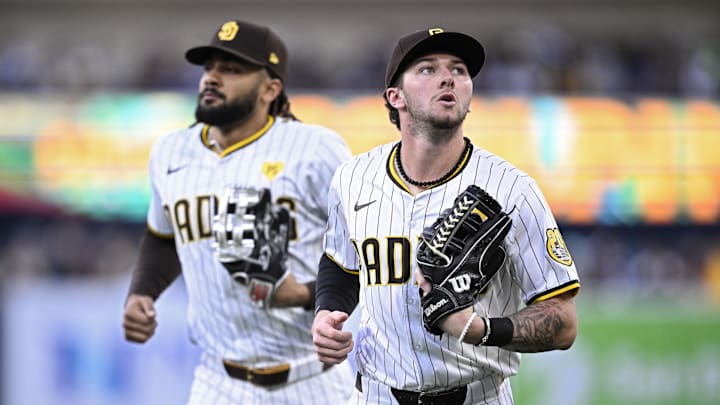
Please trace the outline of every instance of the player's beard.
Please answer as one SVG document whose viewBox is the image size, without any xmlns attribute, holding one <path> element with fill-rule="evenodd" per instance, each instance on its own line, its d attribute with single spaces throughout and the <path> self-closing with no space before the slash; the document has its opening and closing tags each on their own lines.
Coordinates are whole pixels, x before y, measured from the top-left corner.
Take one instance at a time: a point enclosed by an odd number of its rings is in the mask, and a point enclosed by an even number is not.
<svg viewBox="0 0 720 405">
<path fill-rule="evenodd" d="M 213 126 L 222 127 L 235 126 L 243 123 L 249 118 L 256 107 L 256 102 L 259 89 L 259 82 L 254 88 L 243 97 L 239 97 L 235 100 L 218 106 L 203 106 L 199 101 L 195 111 L 195 117 L 197 121 Z M 226 96 L 217 94 L 225 100 Z"/>
<path fill-rule="evenodd" d="M 412 125 L 418 130 L 431 138 L 435 138 L 439 140 L 452 136 L 464 121 L 469 111 L 469 101 L 465 104 L 453 115 L 448 116 L 446 115 L 441 116 L 435 115 L 431 112 L 416 107 L 414 103 L 409 99 L 406 100 L 407 111 L 412 121 Z"/>
</svg>

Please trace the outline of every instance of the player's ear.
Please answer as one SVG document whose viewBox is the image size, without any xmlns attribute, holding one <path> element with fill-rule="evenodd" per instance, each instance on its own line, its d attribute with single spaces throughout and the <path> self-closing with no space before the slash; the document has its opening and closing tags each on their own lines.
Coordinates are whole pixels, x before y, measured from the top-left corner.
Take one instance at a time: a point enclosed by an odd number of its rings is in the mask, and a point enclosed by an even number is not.
<svg viewBox="0 0 720 405">
<path fill-rule="evenodd" d="M 389 104 L 393 107 L 397 109 L 404 107 L 404 95 L 401 88 L 397 87 L 389 87 L 385 92 L 386 98 Z"/>
<path fill-rule="evenodd" d="M 260 97 L 269 104 L 274 100 L 282 93 L 283 89 L 283 84 L 280 79 L 271 77 L 270 75 L 266 75 L 262 80 L 261 91 Z"/>
</svg>

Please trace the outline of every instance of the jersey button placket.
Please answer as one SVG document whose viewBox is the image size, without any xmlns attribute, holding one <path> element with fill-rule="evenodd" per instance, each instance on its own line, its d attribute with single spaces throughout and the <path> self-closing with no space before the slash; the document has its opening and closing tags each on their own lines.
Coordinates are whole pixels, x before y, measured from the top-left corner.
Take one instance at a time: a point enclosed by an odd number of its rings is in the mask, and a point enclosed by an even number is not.
<svg viewBox="0 0 720 405">
<path fill-rule="evenodd" d="M 410 223 L 411 227 L 415 228 L 415 227 L 418 222 L 418 218 L 419 220 L 422 216 L 423 208 L 425 204 L 421 201 L 417 199 L 416 199 L 414 203 L 412 218 Z"/>
<path fill-rule="evenodd" d="M 415 197 L 409 207 L 409 218 L 408 222 L 411 236 L 414 235 L 421 235 L 422 231 L 423 218 L 425 209 L 424 208 L 426 204 L 427 197 L 421 197 Z M 418 242 L 417 238 L 412 240 L 414 244 Z"/>
<path fill-rule="evenodd" d="M 414 272 L 413 274 L 413 280 L 408 283 L 406 291 L 407 294 L 406 299 L 409 324 L 408 323 L 410 342 L 416 356 L 425 350 L 422 333 L 417 333 L 415 322 L 418 319 L 422 320 L 422 311 L 419 302 L 418 294 L 417 285 L 414 281 Z M 411 239 L 411 243 L 414 249 L 417 243 L 417 237 L 423 229 L 417 230 L 418 226 L 422 224 L 422 213 L 423 202 L 411 197 L 405 201 L 405 206 L 407 214 L 406 222 L 408 235 Z"/>
<path fill-rule="evenodd" d="M 414 304 L 410 307 L 413 314 L 413 338 L 412 345 L 419 366 L 417 377 L 418 383 L 423 384 L 423 380 L 427 378 L 424 371 L 426 367 L 422 366 L 431 363 L 429 352 L 430 350 L 423 325 L 423 312 L 419 297 L 417 284 L 413 283 L 415 295 Z M 412 213 L 412 227 L 411 232 L 413 236 L 413 242 L 415 250 L 420 240 L 426 220 L 425 216 L 430 205 L 430 193 L 421 193 L 413 200 Z M 416 262 L 413 271 L 417 269 Z"/>
<path fill-rule="evenodd" d="M 424 198 L 420 197 L 421 198 L 414 197 L 410 204 L 409 215 L 409 230 L 412 241 L 413 248 L 416 248 L 416 245 L 419 241 L 418 235 L 422 234 L 422 214 L 425 203 L 423 202 Z M 420 302 L 411 292 L 408 296 L 406 301 L 409 306 L 411 311 L 415 310 L 421 313 L 418 305 L 416 308 L 416 304 Z M 415 286 L 416 285 L 413 281 L 411 285 Z"/>
</svg>

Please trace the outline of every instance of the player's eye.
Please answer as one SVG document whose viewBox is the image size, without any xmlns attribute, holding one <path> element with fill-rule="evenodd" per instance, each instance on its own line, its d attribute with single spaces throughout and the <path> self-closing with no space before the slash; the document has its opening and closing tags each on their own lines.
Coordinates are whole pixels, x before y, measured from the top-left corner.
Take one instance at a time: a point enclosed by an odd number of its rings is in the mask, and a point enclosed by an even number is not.
<svg viewBox="0 0 720 405">
<path fill-rule="evenodd" d="M 238 74 L 243 72 L 245 70 L 238 66 L 228 65 L 230 66 L 223 66 L 222 71 L 226 73 L 234 74 Z"/>
<path fill-rule="evenodd" d="M 430 66 L 422 66 L 417 70 L 422 74 L 430 74 L 434 72 L 434 69 Z"/>
<path fill-rule="evenodd" d="M 464 75 L 468 72 L 467 71 L 463 66 L 456 66 L 452 68 L 452 74 L 455 75 Z"/>
<path fill-rule="evenodd" d="M 228 63 L 223 63 L 220 69 L 223 73 L 236 75 L 250 73 L 258 69 L 257 67 L 247 64 L 231 62 L 226 62 Z"/>
</svg>

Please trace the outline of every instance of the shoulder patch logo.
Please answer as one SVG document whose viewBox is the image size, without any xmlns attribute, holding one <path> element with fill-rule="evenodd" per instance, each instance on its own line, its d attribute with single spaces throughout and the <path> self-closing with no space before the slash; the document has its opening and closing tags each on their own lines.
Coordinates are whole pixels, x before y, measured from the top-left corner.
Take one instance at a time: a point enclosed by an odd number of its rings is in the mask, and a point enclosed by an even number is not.
<svg viewBox="0 0 720 405">
<path fill-rule="evenodd" d="M 550 257 L 558 263 L 569 266 L 573 261 L 571 256 L 558 228 L 554 228 L 546 230 L 547 238 L 547 250 Z"/>
<path fill-rule="evenodd" d="M 284 166 L 283 162 L 277 161 L 279 162 L 264 162 L 262 168 L 262 172 L 268 180 L 272 180 L 283 170 Z"/>
</svg>

